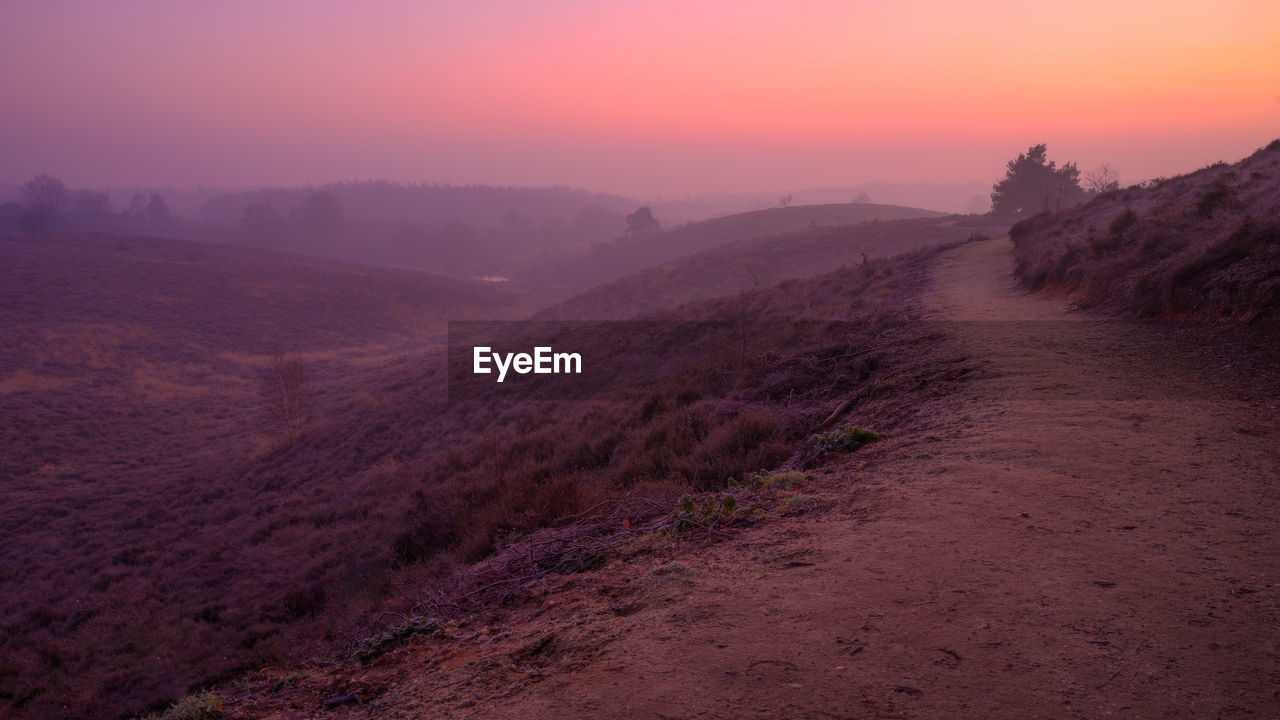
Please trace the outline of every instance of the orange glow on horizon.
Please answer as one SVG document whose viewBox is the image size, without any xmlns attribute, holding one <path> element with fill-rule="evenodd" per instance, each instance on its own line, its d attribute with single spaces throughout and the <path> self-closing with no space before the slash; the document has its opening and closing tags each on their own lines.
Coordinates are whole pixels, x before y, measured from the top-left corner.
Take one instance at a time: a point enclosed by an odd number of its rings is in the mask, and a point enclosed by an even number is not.
<svg viewBox="0 0 1280 720">
<path fill-rule="evenodd" d="M 20 174 L 55 169 L 91 182 L 299 182 L 363 175 L 419 180 L 537 184 L 555 181 L 625 192 L 706 189 L 678 187 L 682 167 L 647 168 L 643 180 L 624 166 L 668 152 L 687 158 L 699 145 L 776 158 L 797 146 L 845 151 L 1007 138 L 1014 153 L 1026 137 L 1149 143 L 1151 160 L 1131 173 L 1167 173 L 1175 155 L 1192 164 L 1230 147 L 1246 153 L 1280 129 L 1280 4 L 1267 1 L 1126 3 L 1087 1 L 1051 8 L 1006 1 L 873 3 L 826 0 L 684 4 L 666 0 L 596 4 L 557 0 L 537 6 L 494 0 L 454 7 L 390 0 L 362 9 L 333 1 L 264 10 L 244 0 L 197 9 L 137 0 L 109 9 L 86 2 L 11 10 L 18 20 L 0 32 L 0 92 L 18 101 L 0 118 L 0 131 L 28 140 L 0 151 L 0 165 Z M 512 162 L 508 177 L 492 147 L 537 159 L 553 146 L 562 152 L 554 168 Z M 923 181 L 986 177 L 987 167 L 957 165 Z M 882 179 L 900 173 L 896 167 L 863 167 L 847 181 Z M 148 142 L 181 164 L 145 157 Z M 840 180 L 815 164 L 813 185 Z M 55 62 L 39 62 L 52 42 L 65 50 Z M 807 159 L 778 172 L 801 179 Z M 132 176 L 115 158 L 138 157 Z M 597 165 L 603 147 L 612 164 Z"/>
</svg>

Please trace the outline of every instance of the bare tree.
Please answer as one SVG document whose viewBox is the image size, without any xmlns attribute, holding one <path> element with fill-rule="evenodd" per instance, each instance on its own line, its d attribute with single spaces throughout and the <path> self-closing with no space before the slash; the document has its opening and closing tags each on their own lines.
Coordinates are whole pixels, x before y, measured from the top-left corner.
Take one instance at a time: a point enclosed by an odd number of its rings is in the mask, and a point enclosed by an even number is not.
<svg viewBox="0 0 1280 720">
<path fill-rule="evenodd" d="M 786 194 L 782 195 L 778 198 L 780 206 L 784 208 L 788 207 L 792 204 L 793 200 L 793 196 L 790 192 Z"/>
<path fill-rule="evenodd" d="M 312 398 L 312 390 L 309 375 L 304 361 L 296 355 L 276 353 L 271 358 L 261 374 L 260 392 L 264 401 L 267 421 L 272 429 L 282 433 L 290 446 L 296 441 L 310 416 Z"/>
<path fill-rule="evenodd" d="M 24 227 L 34 234 L 49 230 L 55 225 L 66 209 L 69 201 L 69 193 L 64 183 L 57 178 L 46 174 L 41 174 L 32 178 L 21 186 L 21 191 L 27 205 L 23 221 Z"/>
<path fill-rule="evenodd" d="M 1084 173 L 1084 187 L 1092 193 L 1101 193 L 1119 189 L 1119 172 L 1109 164 L 1104 162 L 1097 167 Z"/>
<path fill-rule="evenodd" d="M 854 204 L 869 204 L 872 199 L 869 193 L 864 191 L 858 193 L 855 197 L 853 201 Z"/>
</svg>

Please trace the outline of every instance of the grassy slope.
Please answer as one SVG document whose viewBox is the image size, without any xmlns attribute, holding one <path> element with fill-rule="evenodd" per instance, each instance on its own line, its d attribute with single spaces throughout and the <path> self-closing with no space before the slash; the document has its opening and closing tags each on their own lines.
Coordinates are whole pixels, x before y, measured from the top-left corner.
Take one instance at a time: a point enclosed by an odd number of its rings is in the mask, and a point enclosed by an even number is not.
<svg viewBox="0 0 1280 720">
<path fill-rule="evenodd" d="M 526 313 L 517 296 L 488 284 L 425 273 L 367 267 L 259 251 L 167 240 L 97 237 L 0 240 L 0 347 L 0 470 L 5 488 L 0 500 L 0 698 L 33 706 L 58 702 L 108 715 L 172 696 L 194 681 L 253 658 L 254 639 L 270 633 L 283 589 L 334 551 L 298 532 L 291 543 L 254 542 L 254 533 L 308 516 L 307 504 L 327 489 L 281 481 L 278 441 L 263 431 L 256 379 L 267 355 L 280 349 L 307 357 L 324 411 L 372 397 L 379 388 L 352 385 L 370 365 L 389 362 L 443 330 L 445 317 L 480 311 L 487 317 Z"/>
<path fill-rule="evenodd" d="M 837 225 L 847 225 L 875 220 L 891 220 L 942 216 L 933 211 L 889 205 L 867 204 L 832 204 L 774 208 L 744 213 L 683 225 L 654 236 L 638 238 L 621 238 L 610 244 L 597 246 L 583 256 L 542 266 L 517 279 L 524 282 L 572 292 L 609 282 L 684 256 L 747 239 Z"/>
<path fill-rule="evenodd" d="M 1141 317 L 1217 319 L 1226 318 L 1251 319 L 1273 316 L 1280 302 L 1280 172 L 1280 140 L 1234 165 L 1220 163 L 1183 176 L 1104 194 L 1083 206 L 1058 215 L 1038 216 L 1018 224 L 1010 231 L 1016 246 L 1018 276 L 1034 288 L 1067 293 L 1082 306 Z"/>
<path fill-rule="evenodd" d="M 773 319 L 778 334 L 754 339 L 750 353 L 704 354 L 716 338 L 693 338 L 664 380 L 626 390 L 608 402 L 568 405 L 551 412 L 541 403 L 444 405 L 441 353 L 427 341 L 447 316 L 517 317 L 527 306 L 521 298 L 494 286 L 451 278 L 188 243 L 100 238 L 2 241 L 15 262 L 1 270 L 6 344 L 18 349 L 0 365 L 0 404 L 6 435 L 0 462 L 11 483 L 0 507 L 6 534 L 0 561 L 0 698 L 32 718 L 76 712 L 104 716 L 172 698 L 197 682 L 271 658 L 320 651 L 385 608 L 409 609 L 427 588 L 451 586 L 466 566 L 528 532 L 638 488 L 665 498 L 687 485 L 713 489 L 731 476 L 786 461 L 816 423 L 845 401 L 888 427 L 910 411 L 912 394 L 932 389 L 948 371 L 920 352 L 913 300 L 932 255 L 926 252 L 693 304 L 660 319 Z M 254 379 L 269 353 L 282 348 L 300 352 L 312 371 L 316 393 L 314 420 L 293 448 L 260 431 Z M 780 319 L 798 318 L 850 320 L 799 342 Z"/>
<path fill-rule="evenodd" d="M 453 558 L 397 607 L 403 615 L 439 613 L 455 618 L 536 607 L 549 599 L 526 595 L 523 579 L 621 561 L 623 555 L 592 550 L 592 532 L 606 537 L 622 528 L 639 528 L 625 553 L 660 552 L 665 540 L 649 530 L 681 505 L 675 500 L 682 492 L 724 490 L 727 481 L 758 471 L 809 467 L 819 461 L 809 442 L 819 430 L 851 423 L 893 433 L 909 428 L 924 399 L 947 392 L 973 370 L 941 334 L 924 322 L 918 299 L 932 263 L 944 246 L 940 246 L 653 314 L 657 334 L 643 343 L 664 347 L 665 375 L 595 402 L 555 406 L 509 402 L 505 408 L 483 401 L 453 410 L 467 417 L 469 432 L 453 434 L 444 452 L 419 456 L 411 473 L 418 503 L 406 516 L 405 548 L 436 553 L 434 560 Z M 390 655 L 367 673 L 345 653 L 321 672 L 299 667 L 292 687 L 280 688 L 271 669 L 238 685 L 229 708 L 232 717 L 259 717 L 290 707 L 315 707 L 347 687 L 358 687 L 372 701 L 388 690 L 382 678 L 417 672 Z M 737 344 L 713 335 L 669 341 L 661 329 L 670 320 L 755 320 L 743 359 Z M 361 638 L 383 632 L 388 622 L 364 626 Z M 384 635 L 375 646 L 393 648 L 399 642 Z M 562 534 L 535 531 L 549 525 L 563 530 Z M 468 568 L 491 549 L 498 554 Z M 467 682 L 472 669 L 462 668 L 459 682 Z M 574 516 L 573 527 L 563 527 L 565 516 Z M 339 676 L 362 679 L 334 683 Z M 798 327 L 796 319 L 816 321 Z"/>
<path fill-rule="evenodd" d="M 774 284 L 784 280 L 814 276 L 842 266 L 859 264 L 870 258 L 887 257 L 915 249 L 965 239 L 976 232 L 1003 233 L 1003 226 L 986 227 L 981 219 L 947 216 L 818 227 L 740 240 L 664 263 L 586 292 L 543 311 L 536 317 L 548 319 L 618 319 L 710 298 L 734 294 Z M 818 206 L 820 210 L 854 208 L 863 206 Z"/>
</svg>

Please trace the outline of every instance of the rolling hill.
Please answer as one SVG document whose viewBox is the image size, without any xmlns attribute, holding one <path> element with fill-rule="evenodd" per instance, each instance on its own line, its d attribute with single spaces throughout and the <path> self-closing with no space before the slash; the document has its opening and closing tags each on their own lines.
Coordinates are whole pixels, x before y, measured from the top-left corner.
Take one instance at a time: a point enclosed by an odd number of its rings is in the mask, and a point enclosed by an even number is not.
<svg viewBox="0 0 1280 720">
<path fill-rule="evenodd" d="M 963 240 L 975 234 L 1002 234 L 1006 227 L 990 219 L 946 216 L 900 220 L 863 222 L 852 225 L 821 226 L 734 241 L 655 266 L 585 292 L 538 313 L 536 319 L 579 320 L 620 319 L 710 298 L 755 290 L 789 280 L 823 274 L 841 266 L 861 264 L 872 258 L 888 257 L 919 248 Z"/>
<path fill-rule="evenodd" d="M 611 243 L 596 244 L 586 255 L 537 263 L 512 278 L 520 283 L 568 295 L 627 276 L 674 259 L 742 240 L 804 230 L 866 222 L 943 216 L 935 211 L 869 203 L 865 204 L 834 204 L 781 207 L 743 213 L 688 224 L 643 237 L 623 237 Z"/>
<path fill-rule="evenodd" d="M 267 640 L 292 612 L 282 598 L 316 566 L 334 556 L 335 533 L 318 541 L 326 522 L 320 500 L 345 493 L 340 466 L 323 475 L 319 463 L 302 464 L 312 476 L 293 475 L 286 469 L 300 451 L 285 447 L 264 419 L 259 377 L 274 353 L 287 352 L 305 360 L 318 418 L 337 416 L 344 407 L 377 404 L 382 387 L 364 378 L 372 367 L 400 367 L 439 338 L 448 317 L 519 317 L 531 309 L 528 299 L 497 285 L 441 275 L 356 265 L 256 250 L 151 238 L 83 237 L 0 238 L 0 346 L 0 474 L 5 480 L 0 502 L 0 699 L 33 714 L 113 716 L 171 698 L 191 684 L 261 657 Z M 293 528 L 273 540 L 264 528 Z"/>
<path fill-rule="evenodd" d="M 631 379 L 595 400 L 548 406 L 546 400 L 516 396 L 447 402 L 440 332 L 445 318 L 514 319 L 527 315 L 537 302 L 505 286 L 425 273 L 361 266 L 268 252 L 156 239 L 90 236 L 0 240 L 11 262 L 0 271 L 5 357 L 0 370 L 1 468 L 7 480 L 0 516 L 5 535 L 0 563 L 0 700 L 21 717 L 110 717 L 162 706 L 194 687 L 270 661 L 350 651 L 348 637 L 380 627 L 386 610 L 405 613 L 426 600 L 480 593 L 487 578 L 517 571 L 504 554 L 521 539 L 579 517 L 600 526 L 617 507 L 641 520 L 691 489 L 710 490 L 806 451 L 803 439 L 826 418 L 855 407 L 882 407 L 884 428 L 912 412 L 909 397 L 933 387 L 956 368 L 892 349 L 914 345 L 927 330 L 912 322 L 912 298 L 933 250 L 686 306 L 639 331 L 607 327 L 590 343 L 607 355 L 612 332 L 625 332 L 638 346 L 671 347 L 660 376 Z M 282 350 L 305 364 L 310 410 L 295 442 L 266 422 L 259 379 Z M 763 321 L 749 343 L 738 337 L 745 317 Z M 628 498 L 650 498 L 638 511 Z"/>
<path fill-rule="evenodd" d="M 1188 174 L 1106 193 L 1082 206 L 1060 214 L 1047 214 L 1031 218 L 1013 227 L 1018 276 L 1032 288 L 1065 295 L 1081 306 L 1135 317 L 1255 320 L 1275 316 L 1280 300 L 1280 157 L 1279 139 L 1236 164 L 1219 163 Z"/>
</svg>

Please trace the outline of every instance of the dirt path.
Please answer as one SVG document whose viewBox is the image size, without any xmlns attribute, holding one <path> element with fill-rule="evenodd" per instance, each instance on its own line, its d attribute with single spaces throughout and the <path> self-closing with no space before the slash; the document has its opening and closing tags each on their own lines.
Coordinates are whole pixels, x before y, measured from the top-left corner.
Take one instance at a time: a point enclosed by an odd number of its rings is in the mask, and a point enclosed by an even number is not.
<svg viewBox="0 0 1280 720">
<path fill-rule="evenodd" d="M 958 395 L 943 402 L 926 435 L 897 438 L 875 449 L 865 470 L 852 462 L 817 474 L 817 493 L 830 501 L 812 514 L 762 526 L 672 564 L 648 559 L 615 574 L 604 586 L 570 578 L 558 590 L 563 596 L 535 635 L 502 639 L 509 661 L 497 662 L 490 651 L 458 654 L 415 682 L 393 684 L 379 703 L 381 717 L 918 717 L 923 718 L 1280 717 L 1280 569 L 1275 482 L 1280 476 L 1275 399 L 1253 400 L 1227 389 L 1202 387 L 1203 370 L 1162 352 L 1161 340 L 1120 324 L 1079 320 L 1054 300 L 1024 295 L 1009 280 L 1010 244 L 1000 240 L 965 245 L 940 264 L 928 303 L 949 332 L 966 343 L 983 370 Z"/>
</svg>

